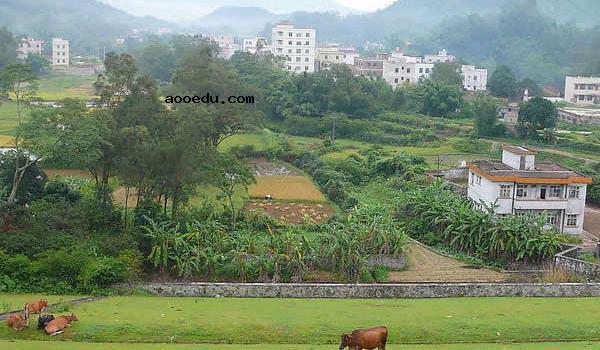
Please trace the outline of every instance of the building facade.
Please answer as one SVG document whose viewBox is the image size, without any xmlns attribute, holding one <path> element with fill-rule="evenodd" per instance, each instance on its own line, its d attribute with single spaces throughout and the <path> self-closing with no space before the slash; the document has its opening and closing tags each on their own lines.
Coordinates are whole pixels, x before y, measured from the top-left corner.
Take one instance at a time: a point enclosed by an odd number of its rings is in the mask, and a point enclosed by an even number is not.
<svg viewBox="0 0 600 350">
<path fill-rule="evenodd" d="M 52 66 L 69 66 L 70 62 L 70 54 L 69 41 L 65 39 L 59 38 L 53 38 L 52 41 L 52 63 L 51 61 Z"/>
<path fill-rule="evenodd" d="M 359 56 L 357 51 L 353 48 L 343 48 L 336 44 L 331 44 L 325 47 L 321 47 L 317 49 L 318 55 L 318 65 L 319 69 L 328 69 L 333 64 L 341 64 L 354 65 L 354 58 Z"/>
<path fill-rule="evenodd" d="M 483 91 L 487 90 L 487 69 L 479 69 L 472 65 L 461 65 L 461 72 L 463 76 L 463 88 L 468 91 Z"/>
<path fill-rule="evenodd" d="M 437 55 L 425 55 L 423 61 L 425 63 L 449 62 L 454 61 L 456 57 L 453 55 L 448 55 L 447 50 L 445 49 L 441 49 L 438 53 Z"/>
<path fill-rule="evenodd" d="M 498 114 L 498 118 L 502 120 L 508 124 L 518 124 L 518 119 L 519 107 L 518 103 L 511 102 L 506 105 L 500 106 L 497 108 Z"/>
<path fill-rule="evenodd" d="M 600 105 L 600 77 L 590 77 L 566 76 L 565 81 L 565 101 L 579 105 Z"/>
<path fill-rule="evenodd" d="M 265 51 L 270 51 L 270 46 L 266 38 L 262 37 L 255 37 L 251 38 L 247 38 L 243 40 L 242 47 L 243 51 L 248 53 L 255 54 Z"/>
<path fill-rule="evenodd" d="M 25 37 L 18 41 L 16 50 L 17 54 L 17 58 L 20 60 L 25 60 L 29 54 L 42 55 L 44 54 L 44 41 L 42 40 L 35 39 L 31 37 Z"/>
<path fill-rule="evenodd" d="M 353 70 L 355 75 L 374 79 L 381 78 L 383 74 L 383 63 L 387 60 L 388 56 L 387 54 L 379 54 L 375 57 L 355 57 L 354 60 Z"/>
<path fill-rule="evenodd" d="M 592 179 L 579 173 L 550 162 L 536 162 L 535 157 L 536 153 L 520 146 L 503 146 L 502 161 L 492 161 L 484 160 L 469 162 L 468 197 L 479 207 L 492 207 L 495 213 L 500 216 L 533 214 L 534 215 L 545 215 L 547 228 L 554 228 L 560 232 L 572 234 L 578 234 L 582 232 L 583 228 L 587 184 L 591 183 Z"/>
<path fill-rule="evenodd" d="M 278 24 L 272 28 L 272 46 L 273 54 L 277 56 L 281 56 L 285 58 L 283 68 L 289 71 L 297 73 L 306 72 L 310 73 L 315 71 L 317 58 L 316 41 L 316 30 L 308 28 L 296 28 L 291 24 L 283 22 Z"/>
</svg>

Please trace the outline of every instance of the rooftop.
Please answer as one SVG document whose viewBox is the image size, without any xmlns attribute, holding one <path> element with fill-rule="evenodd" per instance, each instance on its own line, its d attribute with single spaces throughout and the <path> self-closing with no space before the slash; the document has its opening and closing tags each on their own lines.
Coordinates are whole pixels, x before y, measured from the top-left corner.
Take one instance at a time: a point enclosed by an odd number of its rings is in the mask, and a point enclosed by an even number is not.
<svg viewBox="0 0 600 350">
<path fill-rule="evenodd" d="M 533 151 L 532 151 L 524 147 L 518 146 L 508 145 L 504 145 L 503 144 L 502 149 L 518 155 L 535 155 L 538 153 Z"/>
<path fill-rule="evenodd" d="M 536 162 L 534 170 L 523 170 L 515 169 L 499 161 L 482 160 L 478 160 L 469 163 L 469 168 L 475 172 L 494 181 L 520 182 L 525 183 L 568 183 L 572 182 L 581 183 L 590 183 L 592 179 L 578 172 L 574 171 L 555 163 L 549 162 Z"/>
</svg>

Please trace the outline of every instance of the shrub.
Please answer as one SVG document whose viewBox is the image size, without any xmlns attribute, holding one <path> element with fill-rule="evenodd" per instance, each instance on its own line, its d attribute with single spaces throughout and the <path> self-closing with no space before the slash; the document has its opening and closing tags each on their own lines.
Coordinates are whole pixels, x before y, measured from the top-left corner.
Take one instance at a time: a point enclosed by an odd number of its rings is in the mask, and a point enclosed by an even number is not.
<svg viewBox="0 0 600 350">
<path fill-rule="evenodd" d="M 111 257 L 102 257 L 88 260 L 78 277 L 78 281 L 83 290 L 90 291 L 108 287 L 116 283 L 125 281 L 128 276 L 124 261 Z"/>
</svg>

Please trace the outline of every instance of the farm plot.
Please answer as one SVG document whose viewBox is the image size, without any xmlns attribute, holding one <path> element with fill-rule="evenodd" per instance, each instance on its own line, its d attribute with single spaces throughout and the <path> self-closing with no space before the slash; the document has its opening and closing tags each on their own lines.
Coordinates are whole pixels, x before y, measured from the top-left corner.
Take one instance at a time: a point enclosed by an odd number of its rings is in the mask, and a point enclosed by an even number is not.
<svg viewBox="0 0 600 350">
<path fill-rule="evenodd" d="M 303 223 L 307 221 L 317 223 L 323 222 L 327 220 L 335 214 L 335 210 L 330 206 L 326 204 L 316 203 L 306 203 L 282 202 L 263 200 L 251 200 L 246 206 L 246 210 L 262 210 L 270 216 L 281 222 L 296 224 Z"/>
<path fill-rule="evenodd" d="M 277 200 L 303 201 L 318 202 L 326 202 L 325 196 L 315 187 L 310 178 L 303 176 L 256 176 L 256 183 L 250 186 L 248 190 L 250 198 L 263 198 L 268 195 Z"/>
</svg>

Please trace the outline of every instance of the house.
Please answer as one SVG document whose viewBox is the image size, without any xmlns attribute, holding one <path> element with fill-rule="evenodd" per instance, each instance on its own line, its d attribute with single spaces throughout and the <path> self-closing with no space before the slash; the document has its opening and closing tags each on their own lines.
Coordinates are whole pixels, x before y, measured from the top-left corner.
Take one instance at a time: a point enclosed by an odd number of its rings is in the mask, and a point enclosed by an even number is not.
<svg viewBox="0 0 600 350">
<path fill-rule="evenodd" d="M 566 76 L 565 81 L 565 101 L 579 105 L 600 105 L 600 77 L 590 77 L 570 76 Z"/>
<path fill-rule="evenodd" d="M 281 22 L 272 28 L 272 53 L 277 56 L 281 56 L 285 58 L 284 69 L 295 73 L 308 72 L 315 72 L 317 60 L 316 39 L 316 30 L 309 28 L 297 28 L 293 25 L 287 22 Z"/>
<path fill-rule="evenodd" d="M 219 49 L 218 57 L 225 59 L 230 59 L 237 50 L 238 52 L 238 45 L 234 41 L 233 37 L 226 35 L 212 35 L 207 38 L 218 45 Z"/>
<path fill-rule="evenodd" d="M 382 53 L 374 57 L 355 57 L 354 60 L 353 71 L 355 75 L 375 79 L 382 77 L 383 73 L 383 63 L 388 59 L 388 54 Z"/>
<path fill-rule="evenodd" d="M 506 145 L 502 149 L 502 161 L 479 160 L 467 163 L 468 169 L 468 198 L 480 207 L 493 207 L 494 212 L 499 216 L 533 214 L 545 214 L 547 225 L 555 227 L 558 231 L 571 234 L 577 234 L 582 233 L 585 208 L 585 201 L 587 184 L 591 183 L 592 179 L 555 163 L 536 161 L 535 157 L 537 153 L 523 147 Z"/>
<path fill-rule="evenodd" d="M 425 55 L 424 58 L 424 63 L 432 63 L 445 62 L 449 62 L 454 61 L 456 57 L 453 55 L 448 55 L 447 50 L 445 49 L 441 49 L 438 53 L 437 55 Z"/>
<path fill-rule="evenodd" d="M 472 65 L 461 65 L 461 72 L 463 76 L 463 86 L 464 90 L 471 91 L 483 91 L 487 90 L 487 69 L 479 69 Z"/>
<path fill-rule="evenodd" d="M 587 124 L 600 126 L 600 109 L 584 108 L 557 108 L 558 114 L 558 119 L 569 123 L 576 124 Z"/>
<path fill-rule="evenodd" d="M 260 52 L 268 51 L 270 47 L 266 38 L 262 37 L 254 37 L 252 38 L 247 38 L 243 40 L 242 48 L 244 52 L 250 53 L 252 54 L 256 54 Z"/>
<path fill-rule="evenodd" d="M 52 66 L 69 66 L 70 62 L 69 41 L 61 38 L 52 38 L 52 60 L 51 62 Z"/>
<path fill-rule="evenodd" d="M 16 50 L 17 54 L 17 58 L 20 60 L 25 60 L 29 54 L 42 55 L 44 54 L 44 40 L 35 39 L 31 37 L 24 37 L 18 41 Z"/>
<path fill-rule="evenodd" d="M 328 69 L 333 64 L 343 64 L 354 65 L 354 58 L 358 56 L 358 52 L 353 48 L 343 48 L 336 44 L 330 44 L 324 47 L 319 47 L 317 51 L 318 53 L 318 65 L 319 69 Z"/>
<path fill-rule="evenodd" d="M 498 108 L 498 118 L 504 121 L 505 123 L 510 124 L 517 124 L 518 120 L 519 106 L 517 103 L 511 102 L 506 105 L 500 106 Z"/>
</svg>

